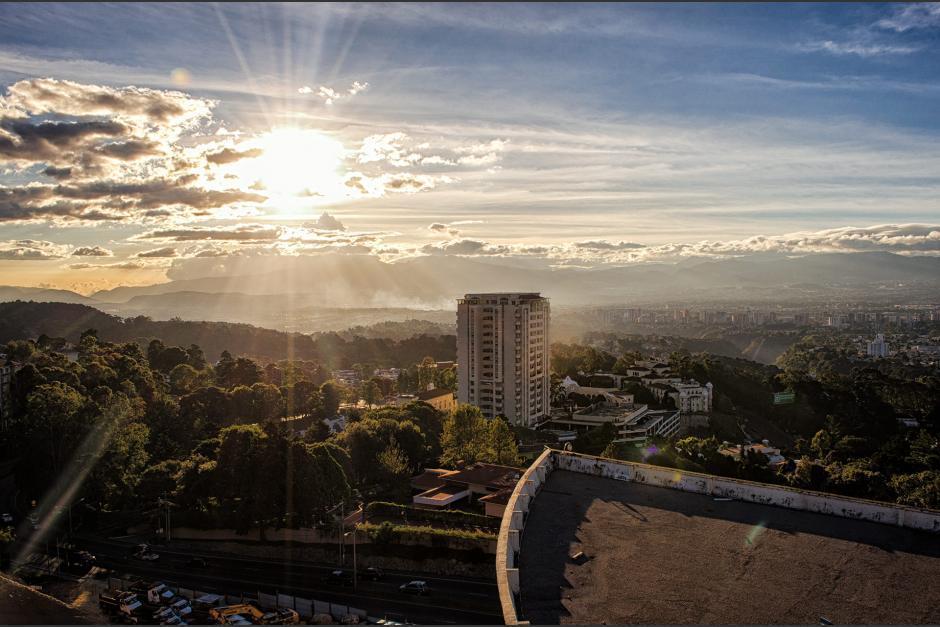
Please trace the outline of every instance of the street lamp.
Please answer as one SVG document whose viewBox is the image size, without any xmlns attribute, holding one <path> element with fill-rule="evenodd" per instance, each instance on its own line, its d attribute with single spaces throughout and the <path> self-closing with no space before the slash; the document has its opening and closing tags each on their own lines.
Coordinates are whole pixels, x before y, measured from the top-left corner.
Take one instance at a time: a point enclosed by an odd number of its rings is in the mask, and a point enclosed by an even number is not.
<svg viewBox="0 0 940 627">
<path fill-rule="evenodd" d="M 357 532 L 361 523 L 355 523 L 353 531 L 344 533 L 343 538 L 351 534 L 353 541 L 353 585 L 354 591 L 356 591 L 358 582 L 357 565 Z"/>
</svg>

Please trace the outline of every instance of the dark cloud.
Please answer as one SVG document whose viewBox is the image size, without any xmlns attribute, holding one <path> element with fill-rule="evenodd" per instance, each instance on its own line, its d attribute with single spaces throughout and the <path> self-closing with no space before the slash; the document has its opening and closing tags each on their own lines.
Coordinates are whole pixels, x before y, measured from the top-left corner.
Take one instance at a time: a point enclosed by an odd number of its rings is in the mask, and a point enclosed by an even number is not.
<svg viewBox="0 0 940 627">
<path fill-rule="evenodd" d="M 635 243 L 621 241 L 619 242 L 611 242 L 604 240 L 597 240 L 593 241 L 587 241 L 577 242 L 572 245 L 576 248 L 587 250 L 626 250 L 644 248 L 644 245 Z"/>
<path fill-rule="evenodd" d="M 181 177 L 176 179 L 163 179 L 129 183 L 102 181 L 64 185 L 32 185 L 10 188 L 0 188 L 0 222 L 49 218 L 84 220 L 122 220 L 143 215 L 147 217 L 164 217 L 172 214 L 170 207 L 186 207 L 199 216 L 209 210 L 240 202 L 260 202 L 266 199 L 263 195 L 235 190 L 210 190 L 186 186 L 192 177 Z"/>
<path fill-rule="evenodd" d="M 126 134 L 129 130 L 124 124 L 112 121 L 57 122 L 49 121 L 34 123 L 29 121 L 5 119 L 0 124 L 0 130 L 5 131 L 0 136 L 0 156 L 17 161 L 44 162 L 58 163 L 70 159 L 75 159 L 74 151 L 89 148 L 89 140 L 104 137 L 114 137 Z"/>
<path fill-rule="evenodd" d="M 324 213 L 320 215 L 316 222 L 308 223 L 304 225 L 307 228 L 330 231 L 343 231 L 347 228 L 340 220 L 325 211 Z"/>
<path fill-rule="evenodd" d="M 96 153 L 109 158 L 126 161 L 131 161 L 140 159 L 144 157 L 159 155 L 161 151 L 158 143 L 152 141 L 140 140 L 130 140 L 130 141 L 111 143 L 96 148 Z"/>
<path fill-rule="evenodd" d="M 172 247 L 166 247 L 157 249 L 138 253 L 135 257 L 142 258 L 169 258 L 178 256 L 176 249 Z"/>
<path fill-rule="evenodd" d="M 42 171 L 43 174 L 52 178 L 59 180 L 64 180 L 70 178 L 72 174 L 72 168 L 70 167 L 58 168 L 53 166 L 49 166 Z"/>
<path fill-rule="evenodd" d="M 218 165 L 230 163 L 247 158 L 255 158 L 263 155 L 263 150 L 259 148 L 251 149 L 240 151 L 230 148 L 225 148 L 218 152 L 206 154 L 206 160 L 211 163 Z"/>
<path fill-rule="evenodd" d="M 80 247 L 71 252 L 71 256 L 82 257 L 108 257 L 113 256 L 113 252 L 100 246 L 95 246 L 93 247 Z"/>
<path fill-rule="evenodd" d="M 189 241 L 275 241 L 281 236 L 281 229 L 276 227 L 269 227 L 261 225 L 243 225 L 226 228 L 210 228 L 166 229 L 153 231 L 140 235 L 137 239 L 157 239 L 180 242 Z"/>
</svg>

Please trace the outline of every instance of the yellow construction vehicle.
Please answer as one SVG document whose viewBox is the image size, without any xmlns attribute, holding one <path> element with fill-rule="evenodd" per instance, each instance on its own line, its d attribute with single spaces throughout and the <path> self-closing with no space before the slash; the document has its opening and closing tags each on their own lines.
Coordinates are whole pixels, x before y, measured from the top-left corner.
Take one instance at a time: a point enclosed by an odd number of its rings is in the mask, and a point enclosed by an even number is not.
<svg viewBox="0 0 940 627">
<path fill-rule="evenodd" d="M 236 604 L 209 609 L 209 617 L 218 624 L 229 625 L 245 625 L 250 624 L 271 625 L 300 624 L 300 618 L 297 612 L 288 608 L 283 608 L 268 612 L 263 612 L 255 606 L 248 604 Z"/>
</svg>

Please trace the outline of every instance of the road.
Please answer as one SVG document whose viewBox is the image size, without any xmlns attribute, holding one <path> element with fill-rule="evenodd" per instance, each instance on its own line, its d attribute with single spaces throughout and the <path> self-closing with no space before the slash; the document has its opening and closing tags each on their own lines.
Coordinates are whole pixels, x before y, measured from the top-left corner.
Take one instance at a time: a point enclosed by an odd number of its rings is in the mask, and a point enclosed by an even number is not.
<svg viewBox="0 0 940 627">
<path fill-rule="evenodd" d="M 237 595 L 242 593 L 253 596 L 258 591 L 269 593 L 277 592 L 362 608 L 372 616 L 395 615 L 416 623 L 439 624 L 455 623 L 472 624 L 502 624 L 496 581 L 455 577 L 443 577 L 397 571 L 386 571 L 384 579 L 378 582 L 360 581 L 356 592 L 350 587 L 323 584 L 322 580 L 335 566 L 308 562 L 263 560 L 211 553 L 174 550 L 171 546 L 153 548 L 161 555 L 158 562 L 146 562 L 126 557 L 133 543 L 85 537 L 74 539 L 75 545 L 88 550 L 96 556 L 98 565 L 112 569 L 115 575 L 126 574 L 159 580 L 171 585 Z M 432 593 L 425 597 L 405 595 L 399 591 L 399 585 L 415 579 L 427 581 Z M 209 562 L 207 567 L 198 569 L 186 564 L 194 556 L 203 557 Z"/>
</svg>

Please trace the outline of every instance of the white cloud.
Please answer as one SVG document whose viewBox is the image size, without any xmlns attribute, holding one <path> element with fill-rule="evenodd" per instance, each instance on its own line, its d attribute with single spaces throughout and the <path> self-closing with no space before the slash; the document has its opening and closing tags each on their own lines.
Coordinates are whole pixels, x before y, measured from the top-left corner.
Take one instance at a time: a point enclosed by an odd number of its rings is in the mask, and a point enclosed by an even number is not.
<svg viewBox="0 0 940 627">
<path fill-rule="evenodd" d="M 369 83 L 365 82 L 355 81 L 346 89 L 341 91 L 331 87 L 324 85 L 314 88 L 306 85 L 299 88 L 297 92 L 302 95 L 314 95 L 323 100 L 326 105 L 333 105 L 336 101 L 350 98 L 368 89 Z"/>
<path fill-rule="evenodd" d="M 888 55 L 898 55 L 911 54 L 922 49 L 921 47 L 899 45 L 877 44 L 868 44 L 857 42 L 837 42 L 829 40 L 801 44 L 798 49 L 807 52 L 828 52 L 839 56 L 852 55 L 863 57 L 870 57 Z"/>
<path fill-rule="evenodd" d="M 940 4 L 933 2 L 923 2 L 894 7 L 894 12 L 892 16 L 876 21 L 875 26 L 885 29 L 893 30 L 897 32 L 905 32 L 910 30 L 931 28 L 940 26 Z"/>
</svg>

